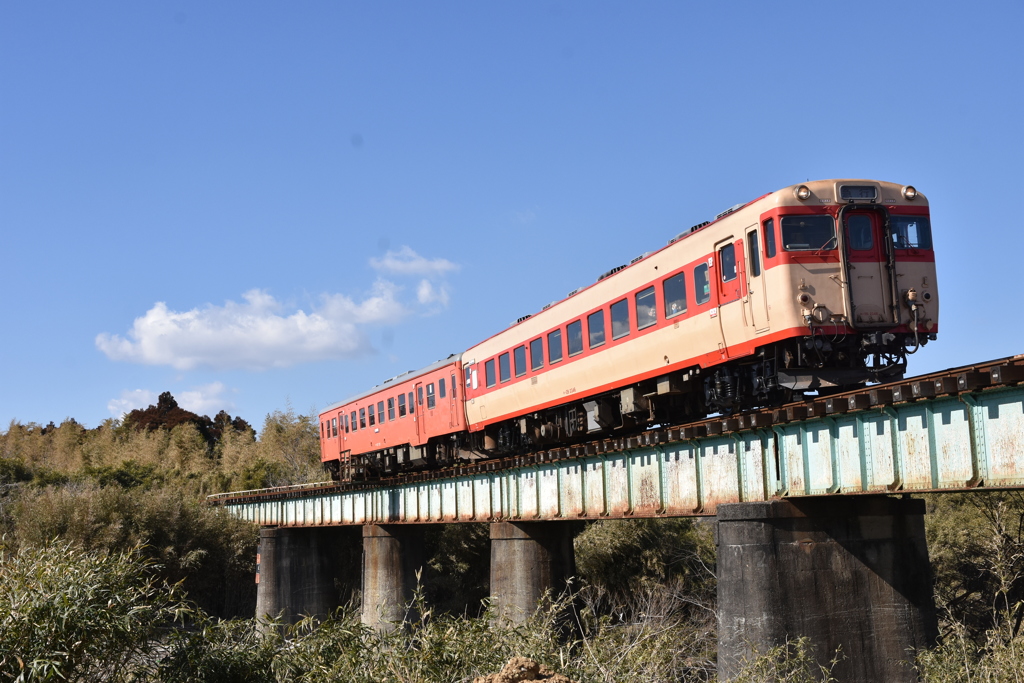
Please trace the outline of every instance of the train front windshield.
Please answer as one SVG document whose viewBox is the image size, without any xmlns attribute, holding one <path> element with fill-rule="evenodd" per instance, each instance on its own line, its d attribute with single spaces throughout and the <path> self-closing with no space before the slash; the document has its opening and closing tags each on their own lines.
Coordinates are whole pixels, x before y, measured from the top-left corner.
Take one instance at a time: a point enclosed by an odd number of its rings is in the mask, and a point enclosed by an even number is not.
<svg viewBox="0 0 1024 683">
<path fill-rule="evenodd" d="M 799 215 L 781 217 L 782 242 L 786 251 L 814 251 L 824 249 L 833 249 L 836 245 L 835 221 L 830 215 Z"/>
<path fill-rule="evenodd" d="M 892 216 L 890 220 L 894 245 L 898 249 L 913 249 L 932 250 L 932 241 L 929 217 L 921 216 Z"/>
</svg>

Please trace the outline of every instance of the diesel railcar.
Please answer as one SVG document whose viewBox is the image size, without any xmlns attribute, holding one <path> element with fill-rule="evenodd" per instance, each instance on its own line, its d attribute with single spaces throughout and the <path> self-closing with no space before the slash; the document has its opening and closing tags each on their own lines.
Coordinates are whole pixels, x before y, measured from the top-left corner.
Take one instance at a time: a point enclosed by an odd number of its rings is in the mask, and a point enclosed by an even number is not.
<svg viewBox="0 0 1024 683">
<path fill-rule="evenodd" d="M 637 257 L 465 351 L 422 370 L 393 379 L 320 414 L 324 463 L 343 479 L 474 459 L 503 456 L 599 436 L 640 431 L 649 427 L 781 402 L 801 392 L 825 392 L 862 383 L 896 379 L 905 372 L 907 356 L 937 337 L 938 295 L 927 199 L 912 186 L 869 180 L 821 180 L 788 187 L 732 208 L 674 237 L 666 246 Z"/>
</svg>

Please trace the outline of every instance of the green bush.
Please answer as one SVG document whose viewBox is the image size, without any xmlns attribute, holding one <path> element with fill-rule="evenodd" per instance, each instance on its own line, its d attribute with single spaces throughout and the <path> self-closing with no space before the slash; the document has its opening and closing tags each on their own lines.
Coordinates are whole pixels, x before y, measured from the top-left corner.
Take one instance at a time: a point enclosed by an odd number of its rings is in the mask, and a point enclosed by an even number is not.
<svg viewBox="0 0 1024 683">
<path fill-rule="evenodd" d="M 188 614 L 180 589 L 154 579 L 152 565 L 135 550 L 116 553 L 89 553 L 62 542 L 51 542 L 39 548 L 23 548 L 13 553 L 0 549 L 0 679 L 24 681 L 131 681 L 130 671 L 152 656 L 160 627 Z"/>
<path fill-rule="evenodd" d="M 254 567 L 258 537 L 258 527 L 233 517 L 221 508 L 209 507 L 181 489 L 169 487 L 149 489 L 79 484 L 72 487 L 19 490 L 14 496 L 5 524 L 9 544 L 25 547 L 44 547 L 50 539 L 59 538 L 82 549 L 106 552 L 123 552 L 138 546 L 149 559 L 161 566 L 160 575 L 169 583 L 182 582 L 190 597 L 206 611 L 223 617 L 252 615 L 255 604 Z"/>
<path fill-rule="evenodd" d="M 679 595 L 688 595 L 690 602 L 713 606 L 715 595 L 715 550 L 710 525 L 688 518 L 607 520 L 590 523 L 574 542 L 578 574 L 586 587 L 585 596 L 595 603 L 595 610 L 600 613 L 629 613 L 632 605 L 642 605 L 653 595 L 667 591 Z"/>
</svg>

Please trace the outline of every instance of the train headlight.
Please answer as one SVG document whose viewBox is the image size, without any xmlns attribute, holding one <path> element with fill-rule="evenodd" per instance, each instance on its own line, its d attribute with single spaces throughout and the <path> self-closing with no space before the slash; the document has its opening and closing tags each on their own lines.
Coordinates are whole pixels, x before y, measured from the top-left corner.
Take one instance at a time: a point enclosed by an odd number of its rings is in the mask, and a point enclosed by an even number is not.
<svg viewBox="0 0 1024 683">
<path fill-rule="evenodd" d="M 809 199 L 811 195 L 810 189 L 805 185 L 799 185 L 795 190 L 795 196 L 802 201 Z"/>
<path fill-rule="evenodd" d="M 902 194 L 904 198 L 908 201 L 913 201 L 917 196 L 917 190 L 913 186 L 909 185 L 902 188 Z"/>
</svg>

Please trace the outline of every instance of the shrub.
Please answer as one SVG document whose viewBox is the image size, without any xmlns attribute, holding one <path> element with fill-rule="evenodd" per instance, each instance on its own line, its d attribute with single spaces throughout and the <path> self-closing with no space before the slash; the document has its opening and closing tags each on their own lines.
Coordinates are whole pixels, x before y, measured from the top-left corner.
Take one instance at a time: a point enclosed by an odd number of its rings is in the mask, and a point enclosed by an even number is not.
<svg viewBox="0 0 1024 683">
<path fill-rule="evenodd" d="M 184 616 L 188 611 L 179 588 L 159 581 L 153 577 L 153 567 L 136 549 L 117 553 L 89 553 L 65 543 L 51 542 L 39 548 L 24 548 L 12 553 L 0 549 L 0 677 L 8 680 L 129 681 L 129 670 L 152 655 L 159 626 Z"/>
<path fill-rule="evenodd" d="M 15 498 L 7 529 L 9 541 L 25 547 L 44 547 L 52 538 L 59 538 L 80 548 L 105 552 L 124 552 L 138 545 L 144 555 L 161 566 L 160 575 L 171 584 L 182 581 L 191 598 L 207 611 L 218 616 L 249 616 L 255 607 L 254 568 L 258 531 L 254 525 L 232 517 L 221 508 L 207 506 L 186 492 L 176 488 L 124 489 L 118 486 L 99 487 L 93 484 L 80 484 L 73 487 L 20 490 Z"/>
</svg>

